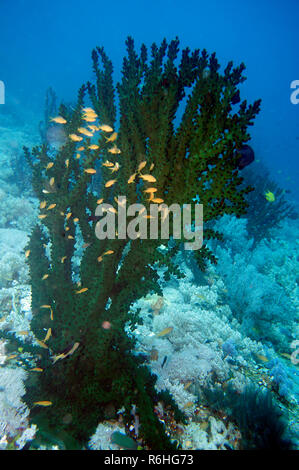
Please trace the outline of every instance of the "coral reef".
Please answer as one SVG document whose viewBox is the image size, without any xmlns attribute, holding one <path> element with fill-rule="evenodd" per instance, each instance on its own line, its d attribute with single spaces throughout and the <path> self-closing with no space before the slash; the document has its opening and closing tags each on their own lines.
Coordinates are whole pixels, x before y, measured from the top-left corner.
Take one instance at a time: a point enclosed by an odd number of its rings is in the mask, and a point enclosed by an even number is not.
<svg viewBox="0 0 299 470">
<path fill-rule="evenodd" d="M 117 409 L 124 407 L 124 422 L 132 422 L 131 410 L 134 405 L 140 420 L 140 440 L 154 450 L 175 448 L 154 410 L 160 396 L 155 387 L 156 378 L 146 364 L 146 358 L 134 352 L 136 338 L 127 329 L 134 330 L 141 320 L 137 311 L 128 313 L 133 302 L 149 293 L 162 294 L 157 267 L 164 267 L 162 277 L 169 279 L 172 274 L 181 274 L 172 257 L 179 251 L 181 240 L 176 240 L 164 250 L 157 249 L 161 244 L 161 229 L 157 239 L 136 239 L 128 241 L 123 237 L 100 240 L 95 235 L 94 215 L 99 197 L 113 205 L 114 196 L 125 195 L 129 204 L 142 203 L 147 207 L 153 197 L 147 198 L 148 181 L 154 181 L 158 197 L 168 205 L 192 203 L 195 195 L 204 207 L 206 222 L 224 214 L 242 215 L 246 208 L 245 196 L 252 188 L 239 188 L 242 180 L 236 167 L 235 150 L 250 138 L 247 129 L 259 111 L 259 100 L 248 107 L 246 101 L 241 102 L 236 110 L 232 105 L 238 84 L 243 81 L 244 65 L 234 68 L 231 61 L 221 75 L 215 54 L 209 55 L 204 51 L 183 49 L 180 64 L 175 63 L 179 52 L 178 40 L 152 45 L 150 62 L 144 44 L 139 55 L 135 52 L 133 40 L 129 38 L 120 82 L 117 86 L 120 120 L 116 145 L 111 147 L 114 137 L 106 138 L 104 125 L 114 128 L 116 119 L 115 90 L 112 79 L 112 64 L 101 47 L 94 50 L 92 56 L 96 81 L 80 88 L 75 108 L 60 105 L 59 114 L 63 121 L 66 135 L 71 136 L 61 147 L 54 149 L 45 144 L 24 152 L 32 173 L 32 185 L 40 204 L 39 222 L 32 231 L 26 250 L 32 288 L 32 314 L 31 327 L 34 337 L 19 343 L 26 354 L 30 354 L 41 373 L 32 372 L 32 366 L 27 365 L 26 393 L 24 399 L 30 409 L 30 421 L 38 426 L 40 435 L 59 435 L 66 448 L 80 448 L 86 444 L 99 422 L 104 420 L 107 406 Z M 205 345 L 198 345 L 198 370 L 205 378 L 212 371 L 223 375 L 220 352 Z M 100 133 L 89 132 L 86 127 L 84 139 L 75 133 L 87 124 L 82 111 L 85 104 L 86 90 L 102 129 Z M 205 244 L 195 254 L 199 268 L 204 269 L 208 259 L 215 263 L 214 255 Z M 77 240 L 82 238 L 84 250 L 80 260 L 77 283 L 73 277 L 73 260 Z M 174 124 L 177 112 L 188 90 L 188 96 L 178 128 Z M 163 316 L 158 316 L 154 331 L 172 325 L 163 322 Z M 103 165 L 108 159 L 113 165 L 116 180 L 110 180 L 111 170 Z M 205 231 L 206 240 L 221 236 L 210 228 Z M 140 170 L 145 161 L 150 174 L 142 175 Z M 174 400 L 167 394 L 169 404 L 176 411 Z M 187 325 L 184 317 L 177 328 Z M 187 359 L 182 350 L 180 359 Z M 96 184 L 92 181 L 96 171 Z"/>
</svg>

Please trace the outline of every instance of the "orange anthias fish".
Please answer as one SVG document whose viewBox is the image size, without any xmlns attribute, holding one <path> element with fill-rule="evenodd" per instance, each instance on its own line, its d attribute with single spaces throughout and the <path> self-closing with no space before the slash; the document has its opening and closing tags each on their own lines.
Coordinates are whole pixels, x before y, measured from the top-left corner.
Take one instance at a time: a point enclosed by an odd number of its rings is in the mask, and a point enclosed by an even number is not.
<svg viewBox="0 0 299 470">
<path fill-rule="evenodd" d="M 156 178 L 154 176 L 147 174 L 145 175 L 140 175 L 140 176 L 144 181 L 151 182 L 156 182 Z"/>
<path fill-rule="evenodd" d="M 109 133 L 109 132 L 113 132 L 113 128 L 108 125 L 104 125 L 106 124 L 99 126 L 98 129 Z"/>
<path fill-rule="evenodd" d="M 84 288 L 80 289 L 81 290 L 75 292 L 76 294 L 80 294 L 85 292 L 89 289 L 87 288 Z"/>
<path fill-rule="evenodd" d="M 43 406 L 51 406 L 52 404 L 52 402 L 50 401 L 38 401 L 33 403 L 34 405 Z"/>
<path fill-rule="evenodd" d="M 167 327 L 157 334 L 156 335 L 157 337 L 161 337 L 171 333 L 173 331 L 173 327 Z"/>
<path fill-rule="evenodd" d="M 53 122 L 61 124 L 66 124 L 67 122 L 63 117 L 59 116 L 53 118 L 52 117 L 51 122 Z"/>
<path fill-rule="evenodd" d="M 117 180 L 109 180 L 105 185 L 106 188 L 108 188 L 112 186 Z"/>
</svg>

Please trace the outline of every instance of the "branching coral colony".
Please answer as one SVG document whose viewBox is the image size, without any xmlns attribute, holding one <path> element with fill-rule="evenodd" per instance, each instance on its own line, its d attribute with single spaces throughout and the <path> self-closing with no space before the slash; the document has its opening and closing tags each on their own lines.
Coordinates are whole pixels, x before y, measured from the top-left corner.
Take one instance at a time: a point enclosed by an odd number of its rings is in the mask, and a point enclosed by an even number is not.
<svg viewBox="0 0 299 470">
<path fill-rule="evenodd" d="M 205 223 L 225 213 L 241 215 L 246 209 L 244 195 L 252 188 L 238 189 L 241 182 L 233 152 L 249 139 L 247 129 L 259 111 L 260 101 L 248 106 L 244 100 L 233 114 L 232 107 L 238 84 L 244 81 L 244 65 L 234 68 L 231 61 L 221 75 L 215 54 L 209 55 L 204 51 L 183 49 L 180 64 L 176 65 L 180 42 L 176 39 L 151 48 L 151 60 L 147 56 L 147 48 L 142 44 L 140 55 L 135 52 L 133 38 L 127 38 L 127 55 L 124 59 L 121 81 L 118 85 L 120 123 L 117 135 L 113 131 L 116 120 L 115 90 L 112 78 L 113 66 L 101 47 L 93 51 L 92 58 L 96 81 L 80 88 L 75 110 L 60 106 L 59 119 L 69 139 L 53 157 L 46 145 L 25 152 L 33 173 L 33 186 L 40 203 L 39 221 L 32 232 L 26 253 L 31 275 L 33 319 L 31 325 L 36 341 L 22 343 L 23 350 L 32 353 L 36 361 L 27 378 L 25 400 L 31 410 L 31 419 L 39 428 L 64 440 L 68 448 L 82 447 L 90 437 L 99 422 L 104 419 L 106 405 L 125 409 L 124 417 L 129 423 L 132 404 L 136 407 L 140 420 L 140 435 L 146 445 L 153 449 L 170 449 L 173 445 L 153 410 L 159 398 L 154 386 L 155 378 L 144 363 L 144 357 L 133 355 L 134 341 L 125 331 L 125 324 L 138 324 L 138 317 L 129 313 L 131 303 L 151 291 L 161 295 L 154 266 L 168 266 L 166 274 L 179 273 L 171 260 L 180 245 L 178 240 L 166 251 L 157 250 L 162 238 L 152 240 L 98 239 L 95 235 L 95 220 L 90 221 L 100 199 L 115 205 L 118 195 L 126 196 L 128 205 L 139 202 L 146 206 L 155 199 L 163 199 L 166 205 L 190 203 L 197 194 L 203 207 Z M 74 282 L 72 260 L 75 250 L 75 242 L 81 238 L 84 249 L 80 265 L 80 283 Z M 204 244 L 195 254 L 200 267 L 204 268 L 205 259 L 216 260 Z M 189 93 L 179 125 L 176 129 L 173 122 L 188 88 Z M 91 190 L 96 170 L 100 179 L 97 192 Z M 211 230 L 205 230 L 204 238 L 221 236 Z M 92 108 L 83 108 L 88 95 Z M 154 186 L 158 192 L 144 192 Z M 169 396 L 169 405 L 176 407 Z"/>
</svg>

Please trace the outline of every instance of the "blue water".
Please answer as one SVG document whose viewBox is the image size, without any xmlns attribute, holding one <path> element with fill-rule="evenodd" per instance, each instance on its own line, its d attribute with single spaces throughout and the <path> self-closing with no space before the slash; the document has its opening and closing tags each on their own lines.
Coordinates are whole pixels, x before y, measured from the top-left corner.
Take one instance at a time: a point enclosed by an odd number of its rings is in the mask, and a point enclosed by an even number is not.
<svg viewBox="0 0 299 470">
<path fill-rule="evenodd" d="M 10 148 L 19 150 L 25 144 L 39 145 L 38 124 L 43 118 L 45 94 L 49 86 L 54 89 L 59 101 L 73 104 L 80 85 L 93 78 L 91 52 L 95 46 L 103 46 L 114 67 L 115 82 L 121 79 L 122 60 L 126 52 L 125 41 L 129 35 L 134 38 L 137 51 L 143 42 L 149 47 L 154 41 L 159 45 L 164 37 L 169 41 L 179 36 L 180 48 L 205 49 L 210 53 L 215 51 L 219 62 L 224 67 L 231 59 L 235 66 L 245 62 L 247 80 L 240 85 L 241 97 L 251 103 L 258 98 L 262 98 L 261 111 L 250 129 L 251 139 L 250 144 L 255 153 L 254 169 L 261 163 L 268 169 L 270 178 L 285 192 L 286 199 L 295 209 L 299 200 L 299 92 L 297 96 L 298 105 L 291 102 L 291 82 L 299 79 L 298 54 L 298 30 L 299 0 L 249 0 L 241 2 L 237 0 L 185 0 L 133 0 L 108 2 L 100 0 L 0 0 L 0 79 L 5 85 L 5 104 L 0 104 L 0 149 L 2 153 L 0 176 L 6 195 L 27 199 L 26 204 L 35 204 L 31 196 L 21 185 L 16 190 L 12 176 L 7 177 L 3 159 Z M 280 298 L 282 309 L 290 301 L 294 310 L 298 309 L 297 289 L 298 275 L 292 271 L 298 269 L 298 244 L 291 237 L 298 238 L 298 218 L 289 222 L 289 233 L 284 224 L 282 232 L 272 231 L 277 240 L 284 240 L 284 245 L 277 252 L 268 272 L 259 264 L 258 257 L 269 256 L 269 251 L 250 247 L 237 250 L 234 255 L 242 257 L 243 266 L 252 264 L 254 272 L 283 289 Z M 271 350 L 266 360 L 265 369 L 273 370 L 279 395 L 284 406 L 291 388 L 293 400 L 299 402 L 298 367 L 281 356 L 278 366 L 272 351 L 292 354 L 284 348 L 296 339 L 296 332 L 283 331 L 281 343 L 265 337 L 250 320 L 241 327 L 251 335 L 255 331 L 253 338 Z M 0 229 L 20 229 L 21 223 L 12 219 L 0 207 Z M 235 275 L 229 261 L 224 261 L 219 276 Z M 248 295 L 249 302 L 266 302 L 256 287 L 256 293 Z M 290 277 L 289 283 L 280 282 L 278 270 L 281 265 L 285 271 L 284 279 Z M 224 260 L 234 244 L 231 239 L 222 254 Z M 233 311 L 237 299 L 231 298 L 227 303 Z M 1 282 L 1 288 L 10 288 L 7 278 Z M 251 237 L 244 228 L 243 238 L 245 243 Z M 33 218 L 33 209 L 28 206 L 28 214 Z M 251 314 L 250 305 L 243 307 Z M 20 136 L 23 131 L 26 135 L 25 141 Z M 260 177 L 264 171 L 261 165 Z"/>
</svg>

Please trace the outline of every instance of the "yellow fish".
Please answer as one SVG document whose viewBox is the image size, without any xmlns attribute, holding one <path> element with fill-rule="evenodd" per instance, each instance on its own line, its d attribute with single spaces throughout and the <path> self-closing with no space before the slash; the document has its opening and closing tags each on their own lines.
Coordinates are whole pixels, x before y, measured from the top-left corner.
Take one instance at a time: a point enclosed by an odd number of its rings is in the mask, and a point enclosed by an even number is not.
<svg viewBox="0 0 299 470">
<path fill-rule="evenodd" d="M 48 278 L 49 276 L 49 274 L 45 274 L 42 278 L 42 280 L 44 280 Z"/>
<path fill-rule="evenodd" d="M 53 203 L 54 204 L 50 204 L 47 209 L 48 210 L 50 210 L 56 207 L 57 204 Z"/>
<path fill-rule="evenodd" d="M 118 171 L 120 167 L 119 163 L 117 161 L 113 168 L 108 168 L 110 169 L 112 173 Z"/>
<path fill-rule="evenodd" d="M 63 256 L 61 259 L 61 263 L 65 263 L 64 262 L 67 257 L 68 256 Z"/>
<path fill-rule="evenodd" d="M 99 149 L 99 146 L 95 144 L 93 144 L 87 147 L 92 150 L 96 150 Z"/>
<path fill-rule="evenodd" d="M 89 174 L 95 174 L 96 172 L 96 170 L 91 168 L 87 169 L 86 169 L 83 171 Z"/>
<path fill-rule="evenodd" d="M 137 171 L 139 172 L 146 166 L 147 162 L 148 161 L 143 161 L 139 164 L 138 169 Z"/>
<path fill-rule="evenodd" d="M 275 201 L 275 197 L 273 193 L 274 192 L 269 191 L 265 193 L 265 197 L 269 202 L 273 202 Z"/>
<path fill-rule="evenodd" d="M 74 218 L 73 220 L 75 223 L 79 221 L 79 218 L 75 217 L 77 218 Z"/>
<path fill-rule="evenodd" d="M 106 142 L 114 142 L 117 138 L 117 133 L 115 132 L 113 132 L 110 137 L 104 137 L 106 138 Z"/>
<path fill-rule="evenodd" d="M 128 181 L 128 185 L 129 184 L 133 183 L 137 174 L 138 173 L 135 173 L 131 175 Z"/>
<path fill-rule="evenodd" d="M 113 147 L 109 149 L 108 150 L 109 153 L 114 154 L 120 154 L 121 152 L 120 148 L 119 150 L 116 146 L 114 147 Z"/>
<path fill-rule="evenodd" d="M 168 327 L 164 329 L 159 333 L 155 335 L 158 337 L 161 337 L 171 333 L 173 331 L 173 327 Z"/>
<path fill-rule="evenodd" d="M 80 146 L 78 149 L 78 151 L 83 151 L 85 149 L 84 146 Z"/>
<path fill-rule="evenodd" d="M 255 353 L 255 355 L 260 361 L 264 362 L 268 362 L 269 360 L 267 357 L 261 354 L 257 353 Z"/>
<path fill-rule="evenodd" d="M 72 141 L 77 142 L 79 142 L 83 140 L 83 137 L 81 137 L 75 134 L 70 134 L 69 137 Z"/>
<path fill-rule="evenodd" d="M 66 159 L 65 162 L 66 168 L 70 167 L 69 166 L 69 159 Z"/>
<path fill-rule="evenodd" d="M 104 253 L 102 254 L 105 255 L 113 254 L 115 252 L 113 250 L 109 250 Z"/>
<path fill-rule="evenodd" d="M 106 162 L 105 162 L 101 165 L 106 167 L 110 168 L 108 167 L 113 167 L 114 165 L 115 164 L 111 162 L 110 163 L 107 159 Z"/>
<path fill-rule="evenodd" d="M 41 208 L 39 209 L 44 209 L 45 208 L 47 203 L 45 202 L 47 201 L 43 201 L 41 202 L 39 207 Z"/>
<path fill-rule="evenodd" d="M 102 203 L 104 199 L 102 198 L 100 199 L 98 199 L 97 202 L 98 205 Z"/>
<path fill-rule="evenodd" d="M 144 181 L 151 182 L 156 182 L 156 178 L 154 176 L 147 174 L 145 175 L 140 175 L 140 176 Z"/>
<path fill-rule="evenodd" d="M 53 186 L 55 182 L 55 178 L 53 177 L 51 177 L 49 182 L 50 186 Z"/>
<path fill-rule="evenodd" d="M 75 292 L 76 294 L 80 294 L 85 292 L 89 289 L 87 288 L 84 288 L 80 289 L 81 290 Z"/>
<path fill-rule="evenodd" d="M 164 202 L 164 200 L 160 198 L 155 198 L 151 199 L 151 202 L 158 203 L 159 204 Z"/>
<path fill-rule="evenodd" d="M 145 190 L 144 189 L 144 193 L 152 193 L 157 192 L 157 189 L 153 187 L 151 187 L 149 188 Z"/>
<path fill-rule="evenodd" d="M 43 369 L 42 368 L 34 367 L 36 368 L 32 368 L 31 371 L 43 372 Z"/>
<path fill-rule="evenodd" d="M 63 117 L 59 116 L 53 118 L 52 117 L 51 122 L 53 122 L 61 124 L 66 124 L 67 122 Z"/>
<path fill-rule="evenodd" d="M 154 163 L 152 163 L 149 169 L 149 171 L 152 171 L 154 167 Z"/>
<path fill-rule="evenodd" d="M 92 130 L 93 132 L 98 131 L 98 127 L 94 125 L 88 125 L 88 128 Z"/>
<path fill-rule="evenodd" d="M 81 118 L 87 122 L 95 122 L 96 120 L 97 115 L 89 114 L 90 115 L 86 115 Z"/>
<path fill-rule="evenodd" d="M 118 180 L 109 180 L 105 185 L 106 188 L 110 187 L 115 184 L 115 182 Z"/>
<path fill-rule="evenodd" d="M 71 212 L 66 215 L 66 220 L 69 220 L 70 216 L 71 218 L 72 213 Z"/>
<path fill-rule="evenodd" d="M 95 112 L 92 108 L 88 107 L 81 109 L 86 113 L 94 113 L 95 115 Z"/>
<path fill-rule="evenodd" d="M 30 254 L 30 250 L 26 250 L 25 255 L 26 258 L 28 258 Z"/>
<path fill-rule="evenodd" d="M 18 331 L 17 333 L 20 335 L 28 335 L 28 331 Z"/>
<path fill-rule="evenodd" d="M 45 337 L 44 342 L 45 342 L 51 337 L 52 333 L 52 332 L 51 328 L 49 328 Z"/>
<path fill-rule="evenodd" d="M 47 215 L 45 214 L 40 214 L 42 215 L 38 215 L 39 220 L 40 219 L 43 219 L 47 217 Z"/>
<path fill-rule="evenodd" d="M 33 403 L 34 405 L 43 406 L 51 406 L 52 404 L 52 402 L 50 401 L 38 401 Z"/>
<path fill-rule="evenodd" d="M 47 164 L 46 169 L 47 170 L 53 167 L 54 163 L 52 162 L 51 162 Z"/>
<path fill-rule="evenodd" d="M 93 133 L 84 128 L 81 127 L 77 129 L 79 133 L 83 134 L 87 136 L 92 137 L 93 135 Z"/>
<path fill-rule="evenodd" d="M 106 132 L 111 132 L 113 131 L 113 127 L 112 129 L 109 125 L 104 125 L 106 124 L 99 126 L 98 129 L 103 131 Z"/>
</svg>

